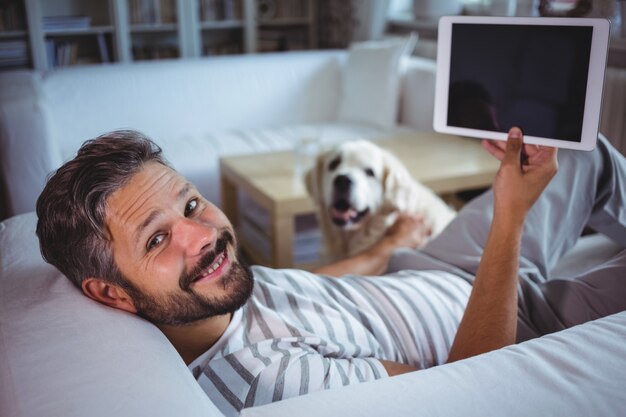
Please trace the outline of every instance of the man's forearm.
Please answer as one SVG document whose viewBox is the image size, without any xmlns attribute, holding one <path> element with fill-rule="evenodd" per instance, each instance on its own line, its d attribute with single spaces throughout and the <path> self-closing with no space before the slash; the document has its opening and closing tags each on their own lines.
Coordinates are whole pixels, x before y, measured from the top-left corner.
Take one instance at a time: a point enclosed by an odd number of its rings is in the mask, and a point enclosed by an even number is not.
<svg viewBox="0 0 626 417">
<path fill-rule="evenodd" d="M 557 148 L 524 145 L 521 131 L 517 126 L 510 129 L 505 147 L 486 141 L 482 142 L 486 149 L 502 162 L 493 184 L 494 206 L 494 215 L 489 234 L 466 309 L 449 355 L 449 362 L 459 360 L 506 346 L 515 342 L 517 326 L 517 286 L 521 240 L 524 221 L 532 207 L 558 170 Z"/>
<path fill-rule="evenodd" d="M 517 289 L 520 249 L 523 222 L 509 219 L 502 219 L 494 218 L 469 300 L 448 358 L 448 363 L 497 349 L 514 343 L 516 338 L 517 316 Z"/>
<path fill-rule="evenodd" d="M 383 238 L 371 247 L 359 254 L 316 269 L 312 272 L 318 274 L 336 277 L 348 274 L 365 275 L 378 275 L 382 274 L 386 271 L 389 259 L 395 247 L 387 238 Z"/>
</svg>

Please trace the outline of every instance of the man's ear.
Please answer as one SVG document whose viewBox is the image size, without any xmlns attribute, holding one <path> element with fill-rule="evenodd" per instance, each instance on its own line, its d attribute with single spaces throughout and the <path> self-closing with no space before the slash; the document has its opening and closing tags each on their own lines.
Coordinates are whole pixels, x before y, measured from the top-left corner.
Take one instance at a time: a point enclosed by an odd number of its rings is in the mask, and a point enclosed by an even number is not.
<svg viewBox="0 0 626 417">
<path fill-rule="evenodd" d="M 98 302 L 106 305 L 110 307 L 136 314 L 137 310 L 132 299 L 127 292 L 118 286 L 100 278 L 86 278 L 81 285 L 84 294 L 88 297 Z"/>
</svg>

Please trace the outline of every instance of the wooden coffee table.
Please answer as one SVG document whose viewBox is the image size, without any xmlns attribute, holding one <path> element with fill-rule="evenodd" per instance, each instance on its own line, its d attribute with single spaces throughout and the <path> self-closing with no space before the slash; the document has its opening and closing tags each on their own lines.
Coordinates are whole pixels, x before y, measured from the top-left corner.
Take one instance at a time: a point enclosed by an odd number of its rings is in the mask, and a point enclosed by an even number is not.
<svg viewBox="0 0 626 417">
<path fill-rule="evenodd" d="M 222 209 L 236 228 L 241 224 L 238 190 L 242 190 L 257 204 L 267 210 L 269 217 L 269 257 L 263 255 L 253 243 L 240 238 L 241 247 L 253 263 L 281 268 L 291 267 L 312 268 L 315 264 L 293 265 L 294 224 L 296 216 L 313 213 L 315 209 L 302 181 L 294 168 L 294 153 L 289 151 L 227 157 L 221 158 L 220 163 L 221 177 Z M 499 162 L 485 151 L 478 140 L 434 133 L 426 132 L 407 135 L 377 142 L 382 147 L 394 153 L 407 167 L 414 177 L 440 195 L 444 195 L 489 186 L 499 166 Z"/>
</svg>

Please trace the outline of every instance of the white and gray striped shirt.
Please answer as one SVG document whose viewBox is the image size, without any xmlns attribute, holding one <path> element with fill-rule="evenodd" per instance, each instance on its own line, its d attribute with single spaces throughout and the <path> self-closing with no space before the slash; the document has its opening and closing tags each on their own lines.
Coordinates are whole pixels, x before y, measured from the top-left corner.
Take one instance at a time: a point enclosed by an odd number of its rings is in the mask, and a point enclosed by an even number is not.
<svg viewBox="0 0 626 417">
<path fill-rule="evenodd" d="M 300 270 L 277 270 L 254 266 L 255 285 L 252 297 L 233 317 L 226 331 L 217 343 L 188 366 L 213 403 L 227 416 L 237 416 L 242 408 L 260 405 L 320 390 L 377 379 L 388 375 L 379 360 L 387 360 L 410 364 L 423 369 L 445 362 L 471 290 L 471 285 L 461 278 L 442 271 L 404 271 L 381 277 L 344 277 L 339 279 L 322 277 Z"/>
</svg>

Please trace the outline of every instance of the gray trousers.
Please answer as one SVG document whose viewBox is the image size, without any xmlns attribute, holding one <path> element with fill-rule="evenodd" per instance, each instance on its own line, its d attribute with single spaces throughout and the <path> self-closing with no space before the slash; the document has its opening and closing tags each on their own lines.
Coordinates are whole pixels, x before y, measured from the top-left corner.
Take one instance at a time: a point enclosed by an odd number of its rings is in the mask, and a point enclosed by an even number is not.
<svg viewBox="0 0 626 417">
<path fill-rule="evenodd" d="M 552 276 L 551 271 L 558 261 L 576 242 L 587 225 L 626 248 L 626 159 L 600 135 L 596 149 L 591 152 L 558 150 L 559 171 L 531 210 L 527 218 L 522 239 L 519 278 L 519 315 L 517 335 L 518 342 L 556 331 L 591 320 L 626 310 L 626 250 L 622 250 L 607 262 L 577 276 Z M 489 190 L 466 205 L 451 224 L 437 237 L 420 250 L 401 249 L 395 253 L 390 262 L 389 272 L 405 269 L 428 270 L 444 270 L 459 275 L 472 282 L 477 271 L 492 219 L 493 193 Z"/>
</svg>

